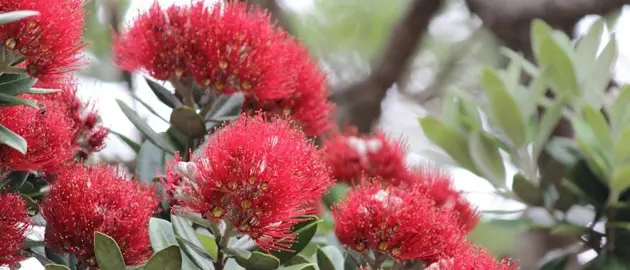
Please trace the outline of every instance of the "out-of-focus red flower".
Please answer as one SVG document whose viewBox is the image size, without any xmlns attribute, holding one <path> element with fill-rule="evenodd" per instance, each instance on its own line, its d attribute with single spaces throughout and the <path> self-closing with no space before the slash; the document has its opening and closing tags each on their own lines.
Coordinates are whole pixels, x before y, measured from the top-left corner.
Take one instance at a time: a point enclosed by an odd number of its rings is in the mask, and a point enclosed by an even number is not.
<svg viewBox="0 0 630 270">
<path fill-rule="evenodd" d="M 324 142 L 324 158 L 327 163 L 332 169 L 333 175 L 337 180 L 353 184 L 358 184 L 361 179 L 365 176 L 369 178 L 381 179 L 387 183 L 397 186 L 409 180 L 409 171 L 404 162 L 405 156 L 404 144 L 399 141 L 390 140 L 381 130 L 372 135 L 357 135 L 356 130 L 350 130 L 344 134 L 337 134 L 332 136 Z"/>
<path fill-rule="evenodd" d="M 190 211 L 201 214 L 212 220 L 226 220 L 239 232 L 250 236 L 262 250 L 287 250 L 295 238 L 290 229 L 299 220 L 298 215 L 312 213 L 311 203 L 319 199 L 334 184 L 314 145 L 308 141 L 300 130 L 291 128 L 288 122 L 280 119 L 265 119 L 260 116 L 250 117 L 243 114 L 239 119 L 213 134 L 203 156 L 188 163 L 179 162 L 176 166 L 181 174 L 177 175 L 167 173 L 167 177 L 164 181 L 180 204 L 179 211 Z"/>
<path fill-rule="evenodd" d="M 433 202 L 427 195 L 414 191 L 409 191 L 390 186 L 383 188 L 377 180 L 364 183 L 350 191 L 346 200 L 341 202 L 333 208 L 333 215 L 335 222 L 335 233 L 342 243 L 359 252 L 368 250 L 379 251 L 392 257 L 397 260 L 408 260 L 417 259 L 427 263 L 432 263 L 440 259 L 453 256 L 463 241 L 463 236 L 453 218 L 449 213 L 440 211 L 434 207 Z"/>
<path fill-rule="evenodd" d="M 479 220 L 479 213 L 467 200 L 462 194 L 454 189 L 452 185 L 451 177 L 448 172 L 436 166 L 430 165 L 424 165 L 413 170 L 411 176 L 412 180 L 408 182 L 423 193 L 427 193 L 435 202 L 437 207 L 444 211 L 451 211 L 457 217 L 458 223 L 462 231 L 466 233 L 470 232 L 477 224 Z"/>
<path fill-rule="evenodd" d="M 0 25 L 0 40 L 3 46 L 26 58 L 24 65 L 29 74 L 42 80 L 57 76 L 77 68 L 80 62 L 79 52 L 85 45 L 81 40 L 84 30 L 84 24 L 85 16 L 83 6 L 84 0 L 2 0 L 0 6 L 0 13 L 21 10 L 32 10 L 40 12 L 39 16 L 35 16 L 15 22 Z"/>
<path fill-rule="evenodd" d="M 89 266 L 95 266 L 96 262 L 94 256 L 94 244 L 93 240 L 95 232 L 103 233 L 113 238 L 120 246 L 126 265 L 137 265 L 143 263 L 151 253 L 148 231 L 148 223 L 150 218 L 155 212 L 158 202 L 154 195 L 153 189 L 145 187 L 120 174 L 113 168 L 103 165 L 86 166 L 78 165 L 68 165 L 57 172 L 55 182 L 51 187 L 48 197 L 43 201 L 41 206 L 42 214 L 47 222 L 45 241 L 47 246 L 59 251 L 70 253 Z"/>
<path fill-rule="evenodd" d="M 27 233 L 30 228 L 30 220 L 28 216 L 25 202 L 17 195 L 6 193 L 8 194 L 0 194 L 0 266 L 13 265 L 26 257 L 20 253 Z"/>
<path fill-rule="evenodd" d="M 310 56 L 305 47 L 291 37 L 284 31 L 271 24 L 267 12 L 254 9 L 248 10 L 245 3 L 234 1 L 209 7 L 200 1 L 189 5 L 171 6 L 164 10 L 156 2 L 149 11 L 139 16 L 133 25 L 115 41 L 116 61 L 120 67 L 126 70 L 144 69 L 157 78 L 163 80 L 184 80 L 194 78 L 197 84 L 220 93 L 243 92 L 246 99 L 243 110 L 252 113 L 261 110 L 280 115 L 290 115 L 303 126 L 306 135 L 319 135 L 330 129 L 330 117 L 333 105 L 327 101 L 328 91 L 324 75 Z"/>
<path fill-rule="evenodd" d="M 425 270 L 514 270 L 519 269 L 517 262 L 510 259 L 504 259 L 499 261 L 494 258 L 485 250 L 476 246 L 472 246 L 458 253 L 452 258 L 443 259 L 428 266 Z"/>
</svg>

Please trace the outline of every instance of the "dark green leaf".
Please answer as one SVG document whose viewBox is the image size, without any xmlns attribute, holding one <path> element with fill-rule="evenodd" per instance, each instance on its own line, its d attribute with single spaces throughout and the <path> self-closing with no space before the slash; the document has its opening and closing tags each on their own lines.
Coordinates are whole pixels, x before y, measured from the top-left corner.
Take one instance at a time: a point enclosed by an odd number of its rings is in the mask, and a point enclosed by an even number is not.
<svg viewBox="0 0 630 270">
<path fill-rule="evenodd" d="M 300 264 L 307 264 L 311 262 L 303 256 L 299 254 L 295 256 L 288 261 L 283 264 L 287 266 L 288 266 Z"/>
<path fill-rule="evenodd" d="M 513 184 L 512 188 L 515 194 L 524 202 L 531 206 L 543 206 L 543 197 L 541 191 L 529 180 L 520 174 L 515 174 L 513 178 Z"/>
<path fill-rule="evenodd" d="M 316 255 L 318 265 L 320 270 L 344 270 L 344 257 L 341 252 L 337 247 L 333 246 L 327 246 L 322 248 L 318 248 Z"/>
<path fill-rule="evenodd" d="M 36 102 L 32 100 L 24 99 L 17 97 L 16 96 L 2 93 L 0 93 L 0 106 L 8 106 L 21 105 L 25 105 L 36 109 L 40 109 L 37 102 Z"/>
<path fill-rule="evenodd" d="M 16 21 L 33 16 L 38 16 L 40 12 L 36 11 L 26 10 L 23 10 L 19 11 L 15 11 L 3 13 L 0 13 L 0 25 L 1 25 Z"/>
<path fill-rule="evenodd" d="M 45 270 L 70 270 L 69 268 L 63 265 L 57 264 L 48 264 L 46 265 L 45 266 Z"/>
<path fill-rule="evenodd" d="M 149 141 L 145 141 L 142 145 L 138 154 L 136 158 L 137 163 L 136 172 L 136 177 L 143 182 L 150 184 L 152 183 L 152 179 L 158 175 L 155 174 L 163 174 L 168 160 L 172 159 L 174 157 L 167 153 L 153 143 Z"/>
<path fill-rule="evenodd" d="M 249 259 L 245 259 L 241 257 L 235 257 L 236 262 L 243 267 L 247 269 L 256 270 L 271 270 L 279 268 L 280 263 L 278 259 L 271 255 L 256 251 L 253 251 Z"/>
<path fill-rule="evenodd" d="M 285 267 L 280 268 L 278 269 L 287 270 L 316 270 L 318 265 L 311 263 L 308 264 L 303 264 L 293 265 Z"/>
<path fill-rule="evenodd" d="M 224 117 L 234 116 L 238 116 L 241 112 L 241 108 L 244 98 L 240 92 L 235 94 L 227 95 L 221 95 L 214 101 L 212 109 L 209 112 L 205 117 L 205 120 L 220 119 Z"/>
<path fill-rule="evenodd" d="M 26 154 L 27 150 L 27 144 L 26 140 L 19 135 L 10 130 L 4 126 L 0 124 L 0 143 L 8 146 L 14 149 L 22 154 Z"/>
<path fill-rule="evenodd" d="M 31 77 L 31 76 L 23 74 L 4 74 L 0 76 L 0 92 L 9 95 L 15 96 L 28 91 L 36 83 L 37 79 Z"/>
<path fill-rule="evenodd" d="M 152 256 L 144 268 L 144 270 L 180 270 L 182 266 L 182 259 L 179 247 L 175 245 L 170 246 L 161 250 Z"/>
<path fill-rule="evenodd" d="M 486 134 L 479 131 L 475 131 L 469 134 L 469 140 L 468 142 L 469 152 L 474 163 L 477 168 L 482 174 L 482 176 L 492 183 L 496 187 L 500 187 L 505 185 L 505 170 L 503 161 L 498 148 Z"/>
<path fill-rule="evenodd" d="M 150 88 L 159 100 L 166 105 L 171 108 L 174 108 L 179 107 L 183 105 L 180 100 L 178 100 L 176 96 L 173 93 L 157 82 L 152 80 L 153 79 L 145 78 Z"/>
<path fill-rule="evenodd" d="M 148 125 L 144 120 L 142 120 L 136 112 L 125 104 L 123 101 L 117 99 L 117 103 L 123 112 L 127 117 L 142 134 L 146 136 L 148 140 L 152 142 L 155 145 L 168 152 L 172 154 L 174 153 L 173 147 L 169 144 L 150 127 Z"/>
<path fill-rule="evenodd" d="M 116 136 L 120 139 L 136 153 L 138 154 L 141 149 L 141 146 L 137 143 L 128 137 L 122 134 L 117 132 L 110 129 L 108 129 L 108 131 Z"/>
<path fill-rule="evenodd" d="M 132 94 L 132 97 L 137 101 L 140 103 L 148 110 L 154 115 L 158 117 L 160 119 L 167 123 L 169 123 L 169 121 L 164 118 L 154 109 L 150 105 L 145 102 L 139 97 L 135 94 Z"/>
<path fill-rule="evenodd" d="M 204 120 L 190 107 L 183 106 L 177 108 L 173 110 L 170 116 L 170 122 L 172 126 L 184 134 L 191 138 L 201 138 L 206 134 L 206 130 Z"/>
<path fill-rule="evenodd" d="M 279 259 L 281 264 L 287 261 L 297 254 L 301 252 L 308 244 L 316 233 L 318 225 L 322 220 L 315 216 L 304 216 L 305 221 L 298 223 L 293 226 L 292 231 L 296 236 L 295 241 L 291 247 L 291 252 L 285 251 L 275 252 L 270 253 Z"/>
<path fill-rule="evenodd" d="M 123 257 L 119 247 L 114 239 L 102 233 L 96 232 L 94 238 L 94 250 L 97 263 L 100 269 L 105 270 L 124 270 L 126 269 Z"/>
<path fill-rule="evenodd" d="M 169 246 L 175 245 L 179 245 L 171 223 L 165 220 L 156 218 L 151 218 L 149 224 L 149 237 L 153 250 L 157 252 Z M 182 255 L 182 265 L 185 266 L 181 269 L 198 269 L 196 265 L 186 256 Z"/>
</svg>

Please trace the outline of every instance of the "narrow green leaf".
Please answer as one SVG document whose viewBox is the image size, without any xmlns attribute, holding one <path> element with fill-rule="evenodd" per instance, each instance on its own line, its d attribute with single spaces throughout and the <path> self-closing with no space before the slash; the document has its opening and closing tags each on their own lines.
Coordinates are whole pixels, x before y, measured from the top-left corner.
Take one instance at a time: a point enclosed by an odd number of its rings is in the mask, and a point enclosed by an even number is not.
<svg viewBox="0 0 630 270">
<path fill-rule="evenodd" d="M 37 102 L 33 101 L 34 100 L 23 99 L 16 96 L 3 93 L 0 93 L 0 106 L 8 106 L 21 105 L 25 105 L 36 109 L 40 109 Z"/>
<path fill-rule="evenodd" d="M 620 88 L 619 94 L 615 100 L 610 110 L 610 124 L 612 128 L 613 132 L 613 136 L 618 136 L 625 128 L 630 121 L 630 83 Z"/>
<path fill-rule="evenodd" d="M 97 263 L 100 269 L 105 270 L 124 270 L 126 269 L 123 257 L 119 247 L 114 239 L 104 234 L 97 232 L 94 237 L 94 250 Z"/>
<path fill-rule="evenodd" d="M 143 105 L 147 110 L 160 119 L 167 123 L 169 123 L 169 121 L 163 117 L 154 109 L 150 105 L 145 102 L 139 97 L 135 94 L 132 94 L 132 97 L 137 101 Z"/>
<path fill-rule="evenodd" d="M 261 253 L 263 252 L 253 251 L 249 259 L 245 259 L 241 257 L 236 257 L 235 259 L 238 264 L 243 267 L 247 269 L 256 270 L 273 270 L 278 268 L 281 262 L 275 257 L 269 254 Z"/>
<path fill-rule="evenodd" d="M 530 32 L 531 37 L 532 49 L 537 60 L 540 61 L 541 57 L 541 47 L 543 46 L 542 42 L 545 40 L 554 38 L 552 37 L 553 29 L 542 20 L 538 19 L 533 19 L 531 25 L 531 34 Z"/>
<path fill-rule="evenodd" d="M 201 269 L 209 269 L 208 264 L 214 261 L 210 255 L 202 248 L 198 246 L 190 241 L 185 239 L 178 235 L 176 235 L 176 239 L 181 249 L 187 257 L 191 259 L 194 264 Z M 192 259 L 198 257 L 200 259 Z M 200 264 L 197 263 L 199 260 Z"/>
<path fill-rule="evenodd" d="M 460 166 L 473 172 L 478 173 L 474 163 L 470 157 L 468 150 L 469 149 L 467 139 L 462 134 L 440 122 L 438 119 L 433 116 L 427 116 L 419 119 L 420 125 L 426 137 L 433 143 L 441 148 Z"/>
<path fill-rule="evenodd" d="M 271 252 L 271 256 L 272 255 L 279 259 L 281 264 L 287 261 L 297 254 L 301 252 L 308 244 L 316 233 L 318 225 L 322 220 L 315 216 L 303 216 L 306 220 L 302 222 L 295 224 L 292 228 L 292 232 L 296 235 L 295 242 L 292 244 L 291 249 L 293 251 L 279 251 Z"/>
<path fill-rule="evenodd" d="M 122 134 L 117 132 L 110 129 L 108 129 L 108 131 L 116 136 L 120 139 L 136 153 L 139 153 L 140 149 L 141 151 L 141 146 L 137 143 L 128 137 Z"/>
<path fill-rule="evenodd" d="M 45 266 L 45 270 L 70 270 L 69 268 L 63 265 L 57 264 L 46 264 Z"/>
<path fill-rule="evenodd" d="M 153 79 L 145 78 L 146 81 L 149 86 L 149 87 L 160 101 L 166 105 L 171 108 L 174 108 L 179 107 L 183 105 L 181 102 L 173 93 L 157 82 L 152 80 Z"/>
<path fill-rule="evenodd" d="M 555 127 L 562 117 L 562 112 L 568 104 L 568 100 L 564 97 L 560 97 L 552 106 L 545 111 L 537 127 L 536 133 L 534 135 L 532 155 L 533 159 L 537 160 L 542 151 L 546 146 L 549 139 Z"/>
<path fill-rule="evenodd" d="M 474 163 L 477 168 L 482 174 L 482 176 L 492 183 L 496 187 L 501 187 L 505 185 L 505 170 L 503 161 L 498 148 L 490 138 L 486 134 L 479 131 L 473 131 L 469 136 L 468 147 L 469 145 L 469 152 Z"/>
<path fill-rule="evenodd" d="M 14 149 L 22 154 L 26 154 L 27 150 L 27 143 L 25 139 L 4 126 L 0 124 L 0 143 L 4 144 Z"/>
<path fill-rule="evenodd" d="M 196 232 L 197 236 L 200 241 L 205 249 L 205 250 L 212 258 L 214 260 L 217 258 L 218 254 L 218 249 L 215 237 L 211 235 L 204 234 L 199 232 Z"/>
<path fill-rule="evenodd" d="M 198 238 L 196 233 L 191 223 L 187 220 L 181 217 L 175 215 L 171 215 L 171 221 L 175 235 L 180 237 L 187 241 L 184 241 L 191 244 L 186 245 L 182 245 L 180 242 L 180 246 L 187 255 L 198 267 L 202 269 L 207 269 L 203 266 L 209 265 L 212 260 L 212 257 L 206 253 L 204 249 L 199 247 L 203 245 Z"/>
<path fill-rule="evenodd" d="M 481 82 L 484 88 L 490 104 L 490 116 L 507 135 L 516 147 L 522 147 L 527 143 L 526 133 L 527 135 L 525 121 L 523 115 L 519 108 L 518 104 L 507 88 L 505 84 L 497 74 L 490 69 L 486 68 L 482 73 Z"/>
<path fill-rule="evenodd" d="M 4 74 L 0 76 L 0 93 L 2 93 L 15 96 L 21 94 L 19 93 L 24 93 L 30 89 L 37 81 L 37 79 L 31 77 L 31 76 L 23 74 Z"/>
<path fill-rule="evenodd" d="M 541 192 L 530 180 L 526 179 L 523 175 L 519 174 L 514 174 L 512 188 L 515 194 L 524 202 L 531 206 L 543 206 L 543 197 Z"/>
<path fill-rule="evenodd" d="M 621 166 L 626 165 L 630 162 L 630 127 L 626 127 L 621 134 L 615 144 L 613 152 L 613 167 L 617 167 Z"/>
<path fill-rule="evenodd" d="M 610 183 L 610 187 L 612 191 L 616 191 L 619 194 L 626 190 L 630 185 L 630 165 L 615 169 L 612 180 L 612 183 Z"/>
<path fill-rule="evenodd" d="M 20 93 L 31 94 L 47 94 L 60 92 L 62 90 L 54 89 L 36 88 L 33 87 L 29 89 L 23 91 Z"/>
<path fill-rule="evenodd" d="M 144 268 L 144 270 L 180 270 L 182 266 L 182 259 L 180 251 L 178 246 L 173 245 L 161 250 L 152 256 Z"/>
<path fill-rule="evenodd" d="M 335 246 L 326 246 L 322 248 L 317 248 L 316 256 L 318 265 L 320 270 L 344 270 L 344 257 L 340 250 Z"/>
<path fill-rule="evenodd" d="M 618 54 L 616 41 L 614 36 L 612 36 L 604 48 L 595 61 L 595 62 L 587 66 L 591 68 L 582 82 L 585 94 L 584 95 L 585 101 L 598 108 L 603 104 L 605 94 L 613 75 L 613 70 Z"/>
<path fill-rule="evenodd" d="M 578 82 L 573 63 L 567 52 L 556 43 L 554 39 L 546 39 L 542 41 L 540 49 L 540 55 L 538 61 L 542 67 L 549 68 L 549 74 L 552 86 L 557 94 L 560 95 L 579 96 L 582 92 Z"/>
<path fill-rule="evenodd" d="M 279 268 L 279 269 L 284 270 L 316 270 L 318 265 L 311 263 L 307 264 L 301 264 L 284 267 Z"/>
<path fill-rule="evenodd" d="M 26 18 L 34 16 L 38 16 L 40 14 L 38 11 L 26 10 L 22 10 L 20 11 L 15 11 L 3 13 L 0 13 L 0 25 L 1 25 L 16 21 Z"/>
<path fill-rule="evenodd" d="M 613 144 L 612 139 L 610 135 L 610 129 L 606 120 L 600 111 L 594 109 L 594 108 L 587 104 L 584 106 L 583 111 L 584 117 L 597 139 L 603 151 L 608 151 L 612 150 Z"/>
<path fill-rule="evenodd" d="M 139 116 L 134 110 L 129 107 L 122 101 L 117 99 L 117 103 L 123 112 L 127 117 L 141 133 L 147 137 L 147 139 L 157 146 L 166 151 L 172 154 L 174 153 L 173 147 L 169 144 L 150 127 Z"/>
<path fill-rule="evenodd" d="M 588 74 L 592 67 L 595 61 L 603 32 L 604 28 L 604 21 L 598 18 L 592 25 L 588 32 L 582 37 L 578 40 L 575 51 L 576 51 L 576 66 L 581 78 L 585 78 Z"/>
<path fill-rule="evenodd" d="M 522 69 L 530 75 L 534 77 L 538 76 L 539 72 L 540 72 L 538 68 L 538 67 L 525 58 L 523 55 L 511 50 L 508 48 L 501 48 L 501 53 L 502 53 L 506 56 L 513 62 L 519 64 Z"/>
</svg>

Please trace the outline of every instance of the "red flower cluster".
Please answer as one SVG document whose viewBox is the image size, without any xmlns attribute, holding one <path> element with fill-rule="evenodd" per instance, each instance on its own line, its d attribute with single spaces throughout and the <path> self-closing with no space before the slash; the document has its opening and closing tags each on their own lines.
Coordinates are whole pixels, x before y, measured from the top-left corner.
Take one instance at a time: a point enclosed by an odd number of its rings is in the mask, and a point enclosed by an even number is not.
<svg viewBox="0 0 630 270">
<path fill-rule="evenodd" d="M 35 16 L 15 22 L 0 25 L 0 40 L 7 49 L 14 51 L 27 59 L 24 63 L 28 74 L 41 79 L 55 77 L 74 69 L 78 66 L 80 59 L 78 54 L 85 45 L 81 42 L 85 17 L 83 6 L 84 0 L 0 0 L 0 13 L 22 10 L 32 10 L 40 12 L 39 16 Z"/>
<path fill-rule="evenodd" d="M 509 259 L 505 259 L 498 261 L 494 258 L 485 250 L 479 247 L 472 246 L 453 257 L 454 258 L 443 259 L 428 266 L 425 270 L 514 270 L 518 269 L 518 264 L 514 261 Z"/>
<path fill-rule="evenodd" d="M 280 119 L 266 119 L 260 116 L 250 117 L 243 114 L 239 119 L 213 134 L 203 156 L 188 163 L 178 162 L 179 174 L 167 173 L 167 177 L 164 181 L 180 204 L 179 211 L 190 211 L 204 215 L 213 220 L 225 219 L 239 232 L 250 236 L 262 250 L 286 250 L 295 238 L 289 229 L 300 220 L 299 216 L 313 211 L 309 206 L 323 195 L 333 184 L 328 171 L 314 145 L 308 142 L 301 131 L 290 127 L 289 123 Z"/>
<path fill-rule="evenodd" d="M 324 158 L 327 163 L 332 169 L 334 178 L 341 181 L 353 184 L 357 184 L 365 175 L 369 178 L 376 177 L 385 181 L 389 184 L 397 186 L 409 180 L 409 172 L 404 163 L 405 155 L 404 143 L 390 140 L 383 132 L 379 131 L 372 135 L 366 135 L 358 136 L 357 130 L 351 130 L 343 134 L 336 134 L 329 138 L 324 144 Z"/>
<path fill-rule="evenodd" d="M 0 194 L 0 262 L 0 266 L 12 265 L 18 262 L 25 257 L 19 252 L 22 249 L 26 234 L 30 227 L 29 223 L 30 221 L 28 216 L 25 202 L 17 195 L 11 194 Z"/>
<path fill-rule="evenodd" d="M 413 171 L 411 176 L 413 180 L 409 181 L 418 189 L 422 192 L 428 194 L 435 202 L 437 207 L 444 211 L 449 211 L 454 213 L 457 219 L 460 228 L 463 232 L 468 233 L 475 227 L 479 220 L 479 214 L 473 206 L 463 197 L 461 193 L 457 191 L 453 188 L 450 176 L 447 172 L 437 167 L 425 165 Z"/>
<path fill-rule="evenodd" d="M 389 186 L 384 189 L 380 183 L 374 182 L 370 183 L 364 183 L 350 191 L 346 200 L 333 207 L 333 215 L 335 222 L 335 233 L 342 243 L 359 252 L 369 250 L 378 251 L 388 255 L 397 260 L 410 260 L 417 259 L 427 263 L 435 262 L 443 258 L 452 257 L 463 241 L 463 235 L 457 226 L 449 212 L 443 212 L 434 207 L 432 199 L 425 194 L 411 190 L 411 191 Z"/>
<path fill-rule="evenodd" d="M 268 112 L 289 114 L 303 125 L 308 135 L 317 135 L 329 128 L 329 116 L 333 106 L 327 102 L 328 94 L 324 76 L 310 57 L 306 49 L 284 31 L 277 29 L 270 23 L 268 13 L 257 10 L 247 10 L 246 4 L 233 1 L 223 5 L 219 4 L 209 8 L 201 0 L 189 5 L 179 6 L 172 6 L 164 10 L 156 2 L 148 12 L 139 16 L 132 27 L 116 40 L 114 47 L 116 52 L 118 65 L 123 69 L 128 70 L 144 69 L 157 79 L 166 80 L 176 80 L 192 78 L 200 85 L 221 93 L 244 92 L 246 100 L 243 110 L 252 112 L 261 109 Z"/>
<path fill-rule="evenodd" d="M 59 251 L 70 253 L 89 266 L 95 266 L 96 262 L 94 256 L 94 244 L 93 240 L 95 232 L 101 232 L 113 238 L 119 245 L 127 265 L 135 265 L 143 263 L 151 253 L 148 231 L 148 224 L 150 217 L 154 214 L 158 204 L 153 189 L 144 187 L 121 175 L 113 168 L 103 165 L 88 166 L 76 165 L 64 166 L 57 174 L 57 178 L 51 189 L 48 197 L 43 201 L 41 206 L 42 214 L 47 222 L 45 241 L 47 246 Z"/>
</svg>

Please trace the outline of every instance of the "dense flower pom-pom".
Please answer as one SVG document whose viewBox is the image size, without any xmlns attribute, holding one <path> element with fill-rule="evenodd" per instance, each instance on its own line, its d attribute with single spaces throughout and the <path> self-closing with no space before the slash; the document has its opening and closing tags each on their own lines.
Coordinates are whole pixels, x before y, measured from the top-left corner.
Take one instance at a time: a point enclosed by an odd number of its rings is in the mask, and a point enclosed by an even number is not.
<svg viewBox="0 0 630 270">
<path fill-rule="evenodd" d="M 422 193 L 404 190 L 399 188 L 390 186 L 383 188 L 377 180 L 369 183 L 364 183 L 350 191 L 346 200 L 341 202 L 333 208 L 333 215 L 335 223 L 335 233 L 342 243 L 359 252 L 368 250 L 379 251 L 392 257 L 397 260 L 408 260 L 417 259 L 427 263 L 432 263 L 440 259 L 453 256 L 463 241 L 463 237 L 451 215 L 447 212 L 442 212 L 435 208 L 432 200 Z"/>
<path fill-rule="evenodd" d="M 120 246 L 126 265 L 135 265 L 143 263 L 151 253 L 148 231 L 149 220 L 156 210 L 158 202 L 154 195 L 153 189 L 142 186 L 121 175 L 114 168 L 103 165 L 85 166 L 79 164 L 66 166 L 57 172 L 56 180 L 52 187 L 48 196 L 41 205 L 42 214 L 47 222 L 45 241 L 47 246 L 61 252 L 70 253 L 89 266 L 95 266 L 93 237 L 96 232 L 101 232 L 113 238 Z"/>
<path fill-rule="evenodd" d="M 503 259 L 498 261 L 494 258 L 485 250 L 477 246 L 473 246 L 461 252 L 460 252 L 451 258 L 443 259 L 428 266 L 425 270 L 514 270 L 519 269 L 518 265 L 515 261 L 508 259 Z"/>
<path fill-rule="evenodd" d="M 213 134 L 203 156 L 186 163 L 175 161 L 179 175 L 167 170 L 167 177 L 164 182 L 180 205 L 176 211 L 191 212 L 201 214 L 212 220 L 226 220 L 239 232 L 250 236 L 262 250 L 286 250 L 294 240 L 294 236 L 289 229 L 301 219 L 297 216 L 313 213 L 312 203 L 319 199 L 334 184 L 314 145 L 308 141 L 300 130 L 291 127 L 289 123 L 281 119 L 266 119 L 261 116 L 250 117 L 243 114 L 239 119 Z"/>
<path fill-rule="evenodd" d="M 238 1 L 231 1 L 209 7 L 201 1 L 195 1 L 188 5 L 171 6 L 165 9 L 156 3 L 145 13 L 140 15 L 131 27 L 115 40 L 116 61 L 121 68 L 127 70 L 144 69 L 157 79 L 188 82 L 194 80 L 200 86 L 222 93 L 242 92 L 247 99 L 242 110 L 253 113 L 259 110 L 281 115 L 290 115 L 303 126 L 307 135 L 319 135 L 329 129 L 330 116 L 333 106 L 327 101 L 328 93 L 325 77 L 311 58 L 306 48 L 282 30 L 275 27 L 266 12 L 255 9 L 248 9 L 246 4 Z"/>
<path fill-rule="evenodd" d="M 18 195 L 10 194 L 0 194 L 0 266 L 12 265 L 23 259 L 24 257 L 20 252 L 23 246 L 26 235 L 30 227 L 29 223 L 30 221 L 28 216 L 25 202 Z"/>
<path fill-rule="evenodd" d="M 38 11 L 39 15 L 0 26 L 0 39 L 2 46 L 26 58 L 24 65 L 28 73 L 32 76 L 42 79 L 58 76 L 76 68 L 80 61 L 79 53 L 85 45 L 81 40 L 84 30 L 84 24 L 85 16 L 83 6 L 84 0 L 2 0 L 0 6 L 0 13 L 21 10 L 31 10 Z"/>
<path fill-rule="evenodd" d="M 356 184 L 365 176 L 372 178 L 381 179 L 390 184 L 397 186 L 409 180 L 409 172 L 404 163 L 405 153 L 403 142 L 397 141 L 390 140 L 382 131 L 377 132 L 373 135 L 364 135 L 358 136 L 356 130 L 351 130 L 343 134 L 337 134 L 330 137 L 324 144 L 324 157 L 326 162 L 332 169 L 333 177 L 340 181 Z"/>
<path fill-rule="evenodd" d="M 449 211 L 454 212 L 461 230 L 466 233 L 470 232 L 477 224 L 479 220 L 479 214 L 475 208 L 470 204 L 462 194 L 453 188 L 451 178 L 448 172 L 436 166 L 430 165 L 424 165 L 413 170 L 411 175 L 412 179 L 409 183 L 422 192 L 425 193 L 435 201 L 437 207 L 444 211 Z"/>
</svg>

